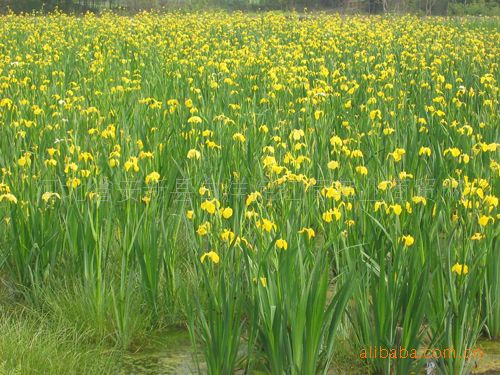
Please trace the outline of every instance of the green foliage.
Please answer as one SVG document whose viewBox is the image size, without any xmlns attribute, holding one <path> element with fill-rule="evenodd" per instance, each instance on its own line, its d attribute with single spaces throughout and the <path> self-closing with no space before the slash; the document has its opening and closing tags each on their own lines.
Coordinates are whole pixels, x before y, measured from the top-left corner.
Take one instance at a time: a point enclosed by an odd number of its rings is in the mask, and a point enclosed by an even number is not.
<svg viewBox="0 0 500 375">
<path fill-rule="evenodd" d="M 197 263 L 196 272 L 201 284 L 199 289 L 187 294 L 185 303 L 191 340 L 196 356 L 198 344 L 201 344 L 206 370 L 209 375 L 226 374 L 233 374 L 236 369 L 241 336 L 244 323 L 243 312 L 246 305 L 246 300 L 243 287 L 244 270 L 239 267 L 240 257 L 236 255 L 227 257 L 221 270 L 209 261 Z"/>
<path fill-rule="evenodd" d="M 500 16 L 500 4 L 498 0 L 488 1 L 482 0 L 479 0 L 468 3 L 458 3 L 452 2 L 448 3 L 448 15 L 457 15 L 461 16 L 466 15 L 478 16 L 482 15 L 487 16 Z"/>
<path fill-rule="evenodd" d="M 326 251 L 320 251 L 315 260 L 307 263 L 303 249 L 297 246 L 282 255 L 276 268 L 264 263 L 259 264 L 262 274 L 266 275 L 265 288 L 260 281 L 256 283 L 256 298 L 255 303 L 259 311 L 259 332 L 258 341 L 262 347 L 265 357 L 267 370 L 272 374 L 326 374 L 330 366 L 334 347 L 337 337 L 337 331 L 352 289 L 352 282 L 343 285 L 338 278 L 335 286 L 330 285 L 329 268 L 325 256 Z"/>
<path fill-rule="evenodd" d="M 91 342 L 89 333 L 60 322 L 50 320 L 47 316 L 25 311 L 26 312 L 4 315 L 0 321 L 0 374 L 7 375 L 21 374 L 25 375 L 36 374 L 72 375 L 110 373 L 112 368 L 116 363 L 116 355 L 110 351 L 104 353 L 102 344 L 98 342 Z"/>
<path fill-rule="evenodd" d="M 391 228 L 384 228 L 373 216 L 370 225 L 366 229 L 365 237 L 369 232 L 372 240 L 368 241 L 361 252 L 361 258 L 356 262 L 347 263 L 345 267 L 350 268 L 350 273 L 357 273 L 361 275 L 362 281 L 356 291 L 349 314 L 358 344 L 358 350 L 367 350 L 372 347 L 395 348 L 418 348 L 422 345 L 423 335 L 420 328 L 424 325 L 428 296 L 430 292 L 429 273 L 429 262 L 425 262 L 419 253 L 418 249 L 404 247 L 400 244 L 393 243 L 389 234 Z M 399 358 L 395 360 L 387 358 L 368 358 L 368 363 L 377 373 L 386 374 L 392 373 L 403 374 L 410 374 L 419 369 L 422 365 L 421 361 Z"/>
<path fill-rule="evenodd" d="M 457 353 L 466 353 L 467 349 L 474 348 L 484 323 L 481 313 L 482 307 L 483 280 L 485 269 L 485 254 L 467 246 L 456 251 L 452 247 L 452 237 L 457 234 L 455 229 L 448 238 L 449 244 L 446 250 L 441 249 L 431 258 L 434 263 L 432 278 L 432 286 L 434 293 L 430 294 L 430 303 L 428 313 L 429 329 L 433 347 L 440 348 L 451 348 Z M 455 356 L 443 357 L 437 359 L 441 374 L 469 374 L 473 363 L 464 354 Z M 467 276 L 450 273 L 449 270 L 455 262 L 461 262 L 469 264 L 470 270 Z M 446 254 L 442 258 L 440 254 Z"/>
<path fill-rule="evenodd" d="M 486 321 L 486 328 L 488 336 L 493 339 L 498 340 L 500 337 L 500 299 L 497 297 L 500 296 L 500 263 L 497 252 L 491 251 L 486 255 L 485 272 L 485 306 L 484 313 Z M 497 235 L 491 242 L 491 249 L 496 249 L 498 245 L 496 240 L 498 237 Z M 496 229 L 500 232 L 500 227 Z"/>
</svg>

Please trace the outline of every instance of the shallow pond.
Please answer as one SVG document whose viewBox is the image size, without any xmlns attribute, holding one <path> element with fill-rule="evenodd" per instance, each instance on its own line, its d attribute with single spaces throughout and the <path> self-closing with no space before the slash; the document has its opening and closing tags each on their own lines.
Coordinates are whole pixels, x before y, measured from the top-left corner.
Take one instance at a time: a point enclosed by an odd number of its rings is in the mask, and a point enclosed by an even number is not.
<svg viewBox="0 0 500 375">
<path fill-rule="evenodd" d="M 142 349 L 135 353 L 129 353 L 125 356 L 123 367 L 121 373 L 124 375 L 166 375 L 174 374 L 179 375 L 196 374 L 196 366 L 193 360 L 188 332 L 181 330 L 177 331 L 170 331 L 161 338 L 155 341 L 153 347 Z"/>
</svg>

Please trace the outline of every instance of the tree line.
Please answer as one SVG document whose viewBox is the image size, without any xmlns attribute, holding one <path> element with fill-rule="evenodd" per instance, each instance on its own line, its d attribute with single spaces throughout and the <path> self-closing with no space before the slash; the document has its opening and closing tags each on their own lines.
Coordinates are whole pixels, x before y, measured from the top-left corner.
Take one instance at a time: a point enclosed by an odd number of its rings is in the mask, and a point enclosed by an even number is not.
<svg viewBox="0 0 500 375">
<path fill-rule="evenodd" d="M 253 10 L 260 9 L 330 9 L 348 13 L 368 13 L 372 14 L 389 13 L 415 13 L 423 15 L 461 15 L 465 14 L 476 15 L 500 15 L 500 0 L 0 0 L 0 11 L 26 12 L 37 11 L 52 11 L 56 9 L 67 12 L 97 12 L 107 9 L 134 12 L 146 9 L 152 9 L 169 8 L 176 9 L 180 8 L 201 9 L 205 7 L 219 7 L 233 9 Z"/>
</svg>

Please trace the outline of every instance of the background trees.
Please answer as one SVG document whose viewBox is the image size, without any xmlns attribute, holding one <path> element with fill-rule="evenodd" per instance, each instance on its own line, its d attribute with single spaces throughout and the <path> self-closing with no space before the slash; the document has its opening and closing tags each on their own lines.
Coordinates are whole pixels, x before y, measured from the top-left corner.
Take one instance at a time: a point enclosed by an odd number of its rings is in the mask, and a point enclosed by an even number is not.
<svg viewBox="0 0 500 375">
<path fill-rule="evenodd" d="M 50 11 L 56 9 L 73 12 L 100 11 L 104 9 L 120 9 L 132 12 L 148 9 L 163 8 L 193 8 L 198 9 L 206 7 L 218 7 L 234 9 L 289 9 L 293 8 L 299 10 L 304 8 L 313 9 L 327 9 L 348 13 L 415 13 L 423 15 L 500 15 L 500 0 L 0 0 L 0 12 L 9 9 L 15 12 L 38 11 Z"/>
</svg>

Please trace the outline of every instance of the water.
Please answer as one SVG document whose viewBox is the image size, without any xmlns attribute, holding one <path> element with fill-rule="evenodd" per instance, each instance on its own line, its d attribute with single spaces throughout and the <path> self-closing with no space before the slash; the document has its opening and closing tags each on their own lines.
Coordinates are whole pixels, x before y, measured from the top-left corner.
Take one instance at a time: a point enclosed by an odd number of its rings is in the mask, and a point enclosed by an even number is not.
<svg viewBox="0 0 500 375">
<path fill-rule="evenodd" d="M 196 374 L 196 366 L 193 360 L 189 337 L 186 331 L 179 330 L 166 332 L 162 337 L 152 340 L 156 342 L 152 348 L 145 348 L 135 353 L 129 353 L 124 359 L 124 363 L 121 375 L 181 375 Z"/>
<path fill-rule="evenodd" d="M 483 358 L 478 361 L 477 366 L 473 371 L 473 374 L 492 375 L 496 375 L 500 374 L 500 341 L 494 341 L 482 340 L 478 342 L 477 347 L 483 349 L 484 354 Z"/>
</svg>

